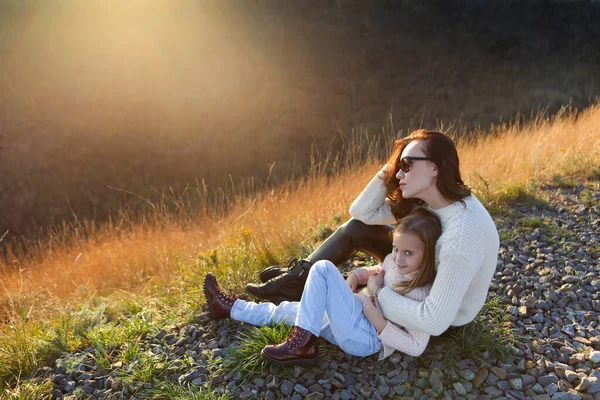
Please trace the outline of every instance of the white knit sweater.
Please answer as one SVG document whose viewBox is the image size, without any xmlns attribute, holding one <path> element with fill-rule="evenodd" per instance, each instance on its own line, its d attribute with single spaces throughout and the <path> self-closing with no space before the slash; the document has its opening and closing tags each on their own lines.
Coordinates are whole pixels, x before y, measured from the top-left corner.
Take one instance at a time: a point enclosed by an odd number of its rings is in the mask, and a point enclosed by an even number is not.
<svg viewBox="0 0 600 400">
<path fill-rule="evenodd" d="M 483 306 L 485 302 L 491 280 L 496 268 L 499 245 L 499 237 L 494 222 L 487 211 L 475 196 L 471 195 L 463 199 L 464 205 L 459 201 L 438 210 L 429 209 L 440 217 L 443 231 L 436 245 L 436 266 L 437 274 L 429 295 L 422 301 L 417 301 L 398 294 L 388 287 L 381 290 L 378 297 L 383 313 L 387 319 L 405 327 L 426 332 L 432 335 L 439 335 L 451 326 L 462 326 L 472 321 Z M 350 214 L 355 218 L 367 224 L 375 225 L 396 223 L 386 196 L 387 192 L 383 179 L 384 174 L 381 170 L 365 188 L 350 207 Z"/>
<path fill-rule="evenodd" d="M 410 329 L 406 329 L 389 321 L 378 337 L 383 343 L 383 351 L 378 359 L 381 360 L 392 354 L 395 349 L 415 357 L 421 355 L 425 350 L 431 335 L 420 330 Z M 395 284 L 413 279 L 415 273 L 405 275 L 401 274 L 389 254 L 382 263 L 376 266 L 368 267 L 361 267 L 351 271 L 357 275 L 359 285 L 366 285 L 370 275 L 384 271 L 384 287 L 389 287 Z M 410 299 L 421 302 L 426 298 L 432 286 L 428 285 L 423 287 L 418 287 L 403 295 L 398 294 L 398 296 L 405 296 Z M 362 305 L 366 301 L 371 301 L 369 297 L 361 291 L 355 295 Z M 385 313 L 383 317 L 387 319 Z"/>
</svg>

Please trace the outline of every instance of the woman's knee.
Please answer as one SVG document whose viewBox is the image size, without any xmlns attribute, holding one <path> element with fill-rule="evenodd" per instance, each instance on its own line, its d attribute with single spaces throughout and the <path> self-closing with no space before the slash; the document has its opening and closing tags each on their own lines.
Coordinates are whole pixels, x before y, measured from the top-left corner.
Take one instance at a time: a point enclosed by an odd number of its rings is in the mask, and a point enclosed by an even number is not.
<svg viewBox="0 0 600 400">
<path fill-rule="evenodd" d="M 355 218 L 351 218 L 339 227 L 338 230 L 345 235 L 349 237 L 355 237 L 359 236 L 363 232 L 364 232 L 367 225 L 363 222 Z"/>
</svg>

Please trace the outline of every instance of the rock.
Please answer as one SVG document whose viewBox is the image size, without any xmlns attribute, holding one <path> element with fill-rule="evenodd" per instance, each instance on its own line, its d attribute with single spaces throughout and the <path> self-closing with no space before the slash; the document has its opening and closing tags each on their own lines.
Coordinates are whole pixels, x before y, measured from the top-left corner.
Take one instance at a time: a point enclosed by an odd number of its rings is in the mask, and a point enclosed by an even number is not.
<svg viewBox="0 0 600 400">
<path fill-rule="evenodd" d="M 550 384 L 544 387 L 544 390 L 551 396 L 555 394 L 558 390 L 558 388 L 557 384 L 551 383 Z"/>
<path fill-rule="evenodd" d="M 565 378 L 566 378 L 568 382 L 572 383 L 577 380 L 579 379 L 579 375 L 576 372 L 568 370 L 565 370 Z"/>
<path fill-rule="evenodd" d="M 76 385 L 77 384 L 73 381 L 68 381 L 65 385 L 63 389 L 64 392 L 66 393 L 70 393 L 75 389 Z"/>
<path fill-rule="evenodd" d="M 366 398 L 369 398 L 372 392 L 370 387 L 366 385 L 362 385 L 359 392 L 360 392 L 361 395 Z"/>
<path fill-rule="evenodd" d="M 460 382 L 455 382 L 453 385 L 454 388 L 459 395 L 464 396 L 468 393 Z"/>
<path fill-rule="evenodd" d="M 582 377 L 579 383 L 575 388 L 576 391 L 581 392 L 587 390 L 590 384 L 590 382 L 588 378 L 586 377 Z"/>
<path fill-rule="evenodd" d="M 304 397 L 305 396 L 308 394 L 308 389 L 303 386 L 299 384 L 295 384 L 297 385 L 294 385 L 294 391 Z"/>
<path fill-rule="evenodd" d="M 523 389 L 523 385 L 522 380 L 521 378 L 513 378 L 515 379 L 510 379 L 509 382 L 512 389 L 517 390 L 519 391 Z"/>
<path fill-rule="evenodd" d="M 458 373 L 460 376 L 469 381 L 472 381 L 475 377 L 475 373 L 469 369 L 462 369 L 464 370 L 459 370 Z"/>
<path fill-rule="evenodd" d="M 538 383 L 544 387 L 545 387 L 552 383 L 557 384 L 558 382 L 558 378 L 554 375 L 547 375 L 538 378 Z"/>
<path fill-rule="evenodd" d="M 600 351 L 591 351 L 589 355 L 589 359 L 592 363 L 596 364 L 600 363 Z"/>
<path fill-rule="evenodd" d="M 486 380 L 488 377 L 489 373 L 487 369 L 480 369 L 475 375 L 473 380 L 473 384 L 475 388 L 479 388 Z"/>
<path fill-rule="evenodd" d="M 507 390 L 506 393 L 518 400 L 527 400 L 528 398 L 522 391 L 512 390 Z"/>
<path fill-rule="evenodd" d="M 493 397 L 498 397 L 502 396 L 504 392 L 503 391 L 492 386 L 491 386 L 484 388 L 484 391 L 488 394 Z"/>
<path fill-rule="evenodd" d="M 588 385 L 587 392 L 592 394 L 596 393 L 600 393 L 600 379 L 594 376 L 590 376 L 588 379 L 589 384 Z"/>
<path fill-rule="evenodd" d="M 288 380 L 284 380 L 281 384 L 280 389 L 283 394 L 287 396 L 289 396 L 292 392 L 294 388 L 294 384 Z"/>
<path fill-rule="evenodd" d="M 506 369 L 497 367 L 496 366 L 492 366 L 490 369 L 490 373 L 491 372 L 500 378 L 500 380 L 506 380 L 507 377 L 507 373 Z"/>
<path fill-rule="evenodd" d="M 521 375 L 522 383 L 523 387 L 526 387 L 532 385 L 536 383 L 536 379 L 534 376 L 527 374 L 523 374 Z"/>
</svg>

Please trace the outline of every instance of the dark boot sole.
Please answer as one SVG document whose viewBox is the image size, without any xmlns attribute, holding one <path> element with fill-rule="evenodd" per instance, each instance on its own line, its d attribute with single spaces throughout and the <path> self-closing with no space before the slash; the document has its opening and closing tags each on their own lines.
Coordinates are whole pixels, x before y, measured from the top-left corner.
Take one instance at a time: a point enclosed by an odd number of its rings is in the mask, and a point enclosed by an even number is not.
<svg viewBox="0 0 600 400">
<path fill-rule="evenodd" d="M 319 361 L 318 357 L 311 359 L 299 359 L 286 361 L 282 361 L 274 359 L 265 354 L 263 349 L 261 352 L 261 356 L 267 361 L 276 365 L 284 367 L 296 365 L 316 365 Z"/>
</svg>

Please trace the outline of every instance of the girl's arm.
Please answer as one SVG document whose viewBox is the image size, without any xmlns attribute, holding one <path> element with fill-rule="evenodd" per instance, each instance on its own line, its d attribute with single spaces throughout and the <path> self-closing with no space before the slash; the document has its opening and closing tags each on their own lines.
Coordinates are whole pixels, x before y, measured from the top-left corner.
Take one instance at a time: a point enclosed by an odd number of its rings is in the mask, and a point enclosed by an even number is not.
<svg viewBox="0 0 600 400">
<path fill-rule="evenodd" d="M 425 350 L 429 341 L 430 335 L 426 332 L 414 329 L 403 328 L 389 321 L 388 321 L 383 330 L 379 333 L 379 337 L 383 344 L 407 354 L 416 357 L 422 354 Z M 429 292 L 429 287 L 419 287 L 406 294 L 406 297 L 416 301 L 423 301 L 427 296 Z M 389 355 L 386 351 L 382 357 L 386 357 Z M 399 294 L 397 296 L 403 296 Z"/>
<path fill-rule="evenodd" d="M 390 204 L 387 199 L 387 189 L 385 185 L 384 179 L 387 172 L 391 166 L 386 164 L 367 185 L 350 206 L 349 212 L 352 217 L 368 225 L 373 225 L 396 224 L 397 220 L 392 213 Z"/>
<path fill-rule="evenodd" d="M 380 264 L 375 266 L 361 267 L 355 269 L 350 272 L 350 275 L 354 274 L 357 278 L 357 284 L 361 286 L 367 284 L 368 280 L 371 275 L 380 273 L 382 270 L 382 265 Z"/>
</svg>

